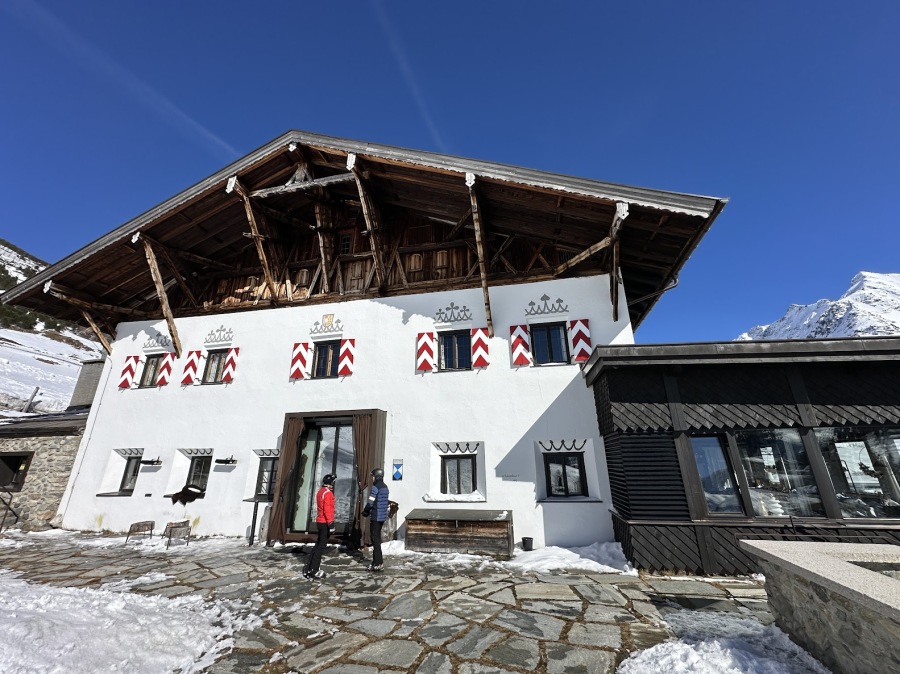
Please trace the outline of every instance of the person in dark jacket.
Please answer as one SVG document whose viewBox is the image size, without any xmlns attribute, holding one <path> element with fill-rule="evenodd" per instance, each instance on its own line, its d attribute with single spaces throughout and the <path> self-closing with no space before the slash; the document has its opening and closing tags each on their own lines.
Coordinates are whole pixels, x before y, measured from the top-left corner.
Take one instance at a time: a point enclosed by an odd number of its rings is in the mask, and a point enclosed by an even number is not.
<svg viewBox="0 0 900 674">
<path fill-rule="evenodd" d="M 320 579 L 325 577 L 325 573 L 319 569 L 322 555 L 326 548 L 329 535 L 334 533 L 335 529 L 334 525 L 335 513 L 334 496 L 333 492 L 336 475 L 328 473 L 323 477 L 322 485 L 316 495 L 317 514 L 316 518 L 318 537 L 303 574 L 306 579 Z"/>
<path fill-rule="evenodd" d="M 367 566 L 367 571 L 379 572 L 384 570 L 381 546 L 382 530 L 384 523 L 388 516 L 388 509 L 389 489 L 383 481 L 384 472 L 382 468 L 374 468 L 371 473 L 373 479 L 367 503 L 363 511 L 363 516 L 370 518 L 370 533 L 373 550 L 372 562 Z"/>
</svg>

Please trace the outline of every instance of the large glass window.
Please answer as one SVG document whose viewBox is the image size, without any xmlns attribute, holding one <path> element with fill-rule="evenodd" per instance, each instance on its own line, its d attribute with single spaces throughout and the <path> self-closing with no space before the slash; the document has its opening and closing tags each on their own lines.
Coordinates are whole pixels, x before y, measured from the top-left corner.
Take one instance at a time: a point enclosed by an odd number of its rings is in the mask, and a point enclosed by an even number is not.
<svg viewBox="0 0 900 674">
<path fill-rule="evenodd" d="M 588 496 L 584 463 L 584 454 L 580 452 L 562 452 L 560 453 L 543 453 L 548 498 L 549 497 L 563 497 Z"/>
<path fill-rule="evenodd" d="M 439 333 L 440 347 L 440 370 L 471 370 L 471 333 L 467 330 Z"/>
<path fill-rule="evenodd" d="M 336 378 L 338 375 L 338 370 L 340 347 L 340 340 L 334 341 L 320 342 L 315 345 L 314 366 L 314 378 Z"/>
<path fill-rule="evenodd" d="M 731 513 L 744 514 L 739 495 L 739 491 L 733 471 L 723 447 L 722 439 L 717 436 L 690 437 L 693 452 L 704 492 L 709 513 Z"/>
<path fill-rule="evenodd" d="M 799 432 L 793 429 L 770 429 L 766 430 L 736 431 L 734 435 L 743 469 L 749 484 L 751 500 L 755 515 L 766 517 L 794 517 L 825 516 L 824 509 Z"/>
<path fill-rule="evenodd" d="M 814 431 L 830 474 L 843 517 L 900 517 L 900 429 L 834 428 L 819 428 Z"/>
<path fill-rule="evenodd" d="M 441 492 L 445 494 L 470 494 L 477 489 L 475 456 L 441 456 Z"/>
<path fill-rule="evenodd" d="M 207 489 L 207 484 L 212 462 L 212 456 L 192 457 L 189 470 L 187 484 L 195 486 L 204 491 Z"/>
<path fill-rule="evenodd" d="M 551 363 L 569 363 L 568 344 L 565 323 L 550 323 L 531 326 L 531 333 L 532 351 L 535 364 L 539 365 Z"/>
</svg>

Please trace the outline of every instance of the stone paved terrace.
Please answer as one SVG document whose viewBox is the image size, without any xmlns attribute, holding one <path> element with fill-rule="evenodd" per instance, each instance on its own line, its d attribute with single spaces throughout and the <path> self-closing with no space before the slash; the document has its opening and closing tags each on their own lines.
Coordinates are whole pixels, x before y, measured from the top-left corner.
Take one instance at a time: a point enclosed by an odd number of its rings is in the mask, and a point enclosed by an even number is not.
<svg viewBox="0 0 900 674">
<path fill-rule="evenodd" d="M 658 576 L 635 576 L 577 571 L 536 574 L 484 558 L 471 558 L 462 564 L 443 555 L 406 554 L 387 558 L 385 573 L 367 574 L 365 558 L 330 550 L 321 567 L 329 574 L 323 581 L 305 581 L 301 574 L 307 558 L 302 546 L 250 547 L 235 539 L 194 540 L 167 550 L 157 540 L 124 543 L 124 537 L 105 538 L 92 534 L 11 536 L 18 544 L 0 545 L 0 568 L 12 570 L 28 582 L 73 587 L 101 587 L 104 583 L 125 582 L 130 591 L 172 597 L 194 592 L 209 600 L 222 600 L 263 617 L 262 627 L 234 634 L 235 647 L 205 671 L 216 674 L 297 672 L 301 674 L 377 674 L 405 672 L 419 674 L 493 674 L 546 672 L 550 674 L 609 674 L 633 651 L 646 648 L 672 637 L 663 621 L 668 613 L 682 610 L 725 611 L 771 623 L 762 584 L 751 578 L 676 579 Z"/>
</svg>

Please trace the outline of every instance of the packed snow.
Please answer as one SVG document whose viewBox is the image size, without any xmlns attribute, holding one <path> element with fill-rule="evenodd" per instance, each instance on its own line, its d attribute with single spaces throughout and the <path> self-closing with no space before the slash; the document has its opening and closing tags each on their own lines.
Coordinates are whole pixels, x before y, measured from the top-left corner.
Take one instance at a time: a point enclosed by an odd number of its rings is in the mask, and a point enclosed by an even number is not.
<svg viewBox="0 0 900 674">
<path fill-rule="evenodd" d="M 178 670 L 185 674 L 200 671 L 233 646 L 234 633 L 261 625 L 264 617 L 254 615 L 239 601 L 205 600 L 196 595 L 168 598 L 130 593 L 131 587 L 164 580 L 166 575 L 158 572 L 133 579 L 106 584 L 99 589 L 64 588 L 26 583 L 11 573 L 0 571 L 0 593 L 4 598 L 4 610 L 0 614 L 0 670 L 6 674 L 52 674 L 63 671 L 128 671 L 143 674 L 163 674 Z M 831 674 L 824 667 L 795 644 L 779 628 L 732 614 L 681 610 L 666 615 L 665 620 L 677 638 L 634 654 L 621 664 L 616 674 Z M 575 548 L 546 547 L 531 551 L 516 550 L 512 559 L 505 562 L 475 555 L 420 553 L 406 550 L 402 540 L 385 543 L 382 549 L 393 567 L 418 566 L 425 559 L 454 567 L 504 568 L 545 574 L 551 571 L 636 574 L 616 543 L 601 543 Z M 57 530 L 40 533 L 10 532 L 0 540 L 0 546 L 26 547 L 41 537 L 65 537 L 68 544 L 84 547 L 122 547 L 125 537 L 94 536 Z M 174 544 L 167 551 L 162 537 L 130 540 L 135 553 L 191 554 L 191 546 Z M 203 540 L 204 553 L 246 546 L 243 540 L 215 537 Z"/>
<path fill-rule="evenodd" d="M 0 242 L 0 267 L 4 268 L 9 275 L 18 282 L 24 281 L 32 275 L 40 271 L 46 267 L 45 263 L 26 257 Z"/>
</svg>

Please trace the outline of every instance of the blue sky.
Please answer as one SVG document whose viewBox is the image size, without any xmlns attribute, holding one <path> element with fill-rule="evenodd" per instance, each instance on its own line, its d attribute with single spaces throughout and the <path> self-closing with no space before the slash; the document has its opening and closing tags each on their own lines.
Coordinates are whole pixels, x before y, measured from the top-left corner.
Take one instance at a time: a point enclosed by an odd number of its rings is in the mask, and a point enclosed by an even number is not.
<svg viewBox="0 0 900 674">
<path fill-rule="evenodd" d="M 754 325 L 775 321 L 789 305 L 839 297 L 857 271 L 896 272 L 900 232 L 894 209 L 900 178 L 900 3 L 894 2 L 560 2 L 267 2 L 263 3 L 0 0 L 0 237 L 52 263 L 291 128 L 506 163 L 626 184 L 730 198 L 730 202 L 687 263 L 677 288 L 664 295 L 635 335 L 639 343 L 728 340 Z"/>
</svg>

